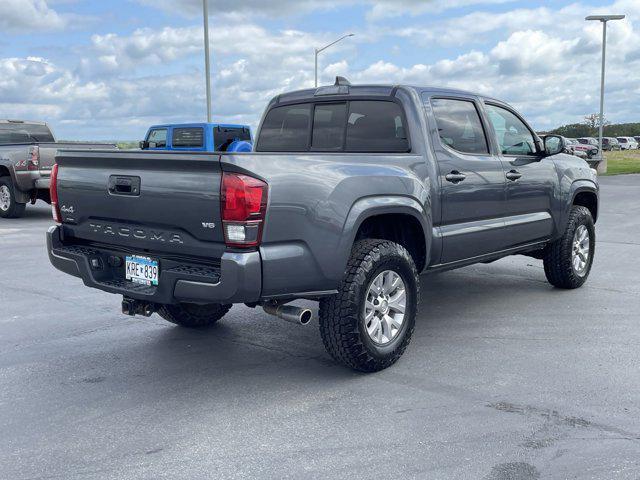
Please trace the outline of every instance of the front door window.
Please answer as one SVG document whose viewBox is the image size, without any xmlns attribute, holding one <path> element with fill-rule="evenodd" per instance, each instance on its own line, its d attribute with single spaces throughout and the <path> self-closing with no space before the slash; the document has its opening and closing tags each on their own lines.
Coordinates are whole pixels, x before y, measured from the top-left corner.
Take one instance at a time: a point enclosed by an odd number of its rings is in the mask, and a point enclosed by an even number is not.
<svg viewBox="0 0 640 480">
<path fill-rule="evenodd" d="M 486 107 L 489 119 L 497 136 L 498 144 L 503 155 L 532 155 L 536 154 L 536 145 L 534 137 L 532 133 L 526 125 L 513 113 L 503 108 L 488 104 Z"/>
</svg>

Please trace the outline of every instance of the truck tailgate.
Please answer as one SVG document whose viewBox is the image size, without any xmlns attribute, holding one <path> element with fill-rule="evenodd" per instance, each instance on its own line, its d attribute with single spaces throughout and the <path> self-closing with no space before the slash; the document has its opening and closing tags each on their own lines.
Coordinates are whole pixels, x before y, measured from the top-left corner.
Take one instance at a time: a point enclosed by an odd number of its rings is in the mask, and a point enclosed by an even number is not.
<svg viewBox="0 0 640 480">
<path fill-rule="evenodd" d="M 225 248 L 220 216 L 220 194 L 221 174 L 219 155 L 196 153 L 101 151 L 68 151 L 59 151 L 56 160 L 58 164 L 58 197 L 66 236 L 83 242 L 123 246 L 133 252 L 205 257 L 213 259 L 220 258 Z"/>
<path fill-rule="evenodd" d="M 55 162 L 55 158 L 59 150 L 67 149 L 74 150 L 102 150 L 111 149 L 115 150 L 118 148 L 113 144 L 105 144 L 85 142 L 56 142 L 54 143 L 38 143 L 40 158 L 40 171 L 43 173 L 50 170 L 52 166 Z"/>
</svg>

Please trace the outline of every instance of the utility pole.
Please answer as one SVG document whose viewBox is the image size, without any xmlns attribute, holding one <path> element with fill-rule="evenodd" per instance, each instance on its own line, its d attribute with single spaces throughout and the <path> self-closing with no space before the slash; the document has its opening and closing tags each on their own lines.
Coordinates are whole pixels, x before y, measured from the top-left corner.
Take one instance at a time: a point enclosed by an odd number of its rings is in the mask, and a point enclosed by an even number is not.
<svg viewBox="0 0 640 480">
<path fill-rule="evenodd" d="M 584 20 L 591 21 L 600 21 L 603 27 L 602 40 L 602 54 L 601 77 L 600 107 L 599 122 L 599 153 L 600 161 L 597 168 L 599 173 L 606 173 L 607 169 L 607 163 L 603 153 L 603 138 L 604 116 L 604 100 L 605 78 L 606 43 L 607 25 L 608 21 L 625 19 L 625 15 L 597 15 L 593 16 L 587 16 Z"/>
<path fill-rule="evenodd" d="M 210 58 L 209 35 L 209 25 L 208 18 L 209 20 L 208 7 L 208 0 L 203 0 L 204 33 L 205 61 L 206 92 L 207 114 L 207 122 L 212 123 L 212 112 L 211 89 Z"/>
</svg>

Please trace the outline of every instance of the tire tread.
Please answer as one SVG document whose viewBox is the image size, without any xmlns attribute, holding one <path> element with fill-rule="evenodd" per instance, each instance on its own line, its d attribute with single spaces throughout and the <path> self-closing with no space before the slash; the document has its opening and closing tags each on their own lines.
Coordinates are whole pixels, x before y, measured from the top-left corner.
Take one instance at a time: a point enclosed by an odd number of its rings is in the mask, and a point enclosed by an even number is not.
<svg viewBox="0 0 640 480">
<path fill-rule="evenodd" d="M 0 185 L 4 185 L 8 187 L 10 191 L 11 197 L 11 204 L 9 208 L 6 212 L 0 211 L 0 217 L 13 219 L 20 218 L 23 216 L 26 208 L 26 204 L 17 202 L 15 198 L 15 187 L 12 182 L 11 177 L 7 176 L 2 176 L 0 179 Z"/>
<path fill-rule="evenodd" d="M 579 225 L 585 224 L 589 230 L 591 245 L 589 271 L 591 267 L 595 250 L 593 219 L 589 210 L 583 206 L 573 206 L 570 211 L 566 229 L 562 237 L 548 246 L 544 254 L 544 269 L 547 280 L 555 287 L 565 289 L 573 289 L 578 288 L 583 285 L 589 274 L 589 272 L 583 277 L 576 275 L 571 264 L 572 258 L 571 252 L 574 233 Z"/>
<path fill-rule="evenodd" d="M 411 267 L 412 273 L 416 279 L 416 293 L 415 306 L 419 305 L 419 284 L 417 271 L 411 255 L 403 246 L 387 240 L 367 239 L 356 242 L 347 265 L 345 277 L 340 286 L 338 294 L 322 300 L 319 307 L 320 333 L 327 352 L 337 361 L 356 370 L 367 372 L 378 371 L 388 367 L 397 361 L 404 352 L 410 341 L 414 328 L 415 318 L 407 319 L 410 323 L 401 344 L 390 355 L 383 359 L 373 357 L 360 338 L 359 323 L 360 290 L 366 286 L 367 273 L 374 269 L 376 264 L 388 255 L 398 255 L 404 258 Z"/>
</svg>

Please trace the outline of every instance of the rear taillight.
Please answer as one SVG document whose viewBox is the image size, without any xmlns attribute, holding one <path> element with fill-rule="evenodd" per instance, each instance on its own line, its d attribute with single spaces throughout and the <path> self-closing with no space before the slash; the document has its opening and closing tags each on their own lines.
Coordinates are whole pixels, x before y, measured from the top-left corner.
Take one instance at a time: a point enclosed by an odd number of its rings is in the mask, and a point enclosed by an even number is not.
<svg viewBox="0 0 640 480">
<path fill-rule="evenodd" d="M 54 164 L 51 171 L 50 184 L 50 198 L 51 202 L 52 214 L 53 218 L 56 223 L 62 223 L 62 219 L 59 204 L 57 186 L 58 168 L 58 164 Z"/>
<path fill-rule="evenodd" d="M 30 171 L 35 171 L 39 170 L 40 158 L 39 146 L 31 146 L 29 152 L 29 159 L 27 165 L 27 169 Z"/>
<path fill-rule="evenodd" d="M 246 175 L 233 173 L 223 173 L 221 189 L 221 211 L 225 242 L 228 246 L 237 247 L 254 247 L 260 244 L 268 197 L 268 185 L 263 181 Z"/>
</svg>

